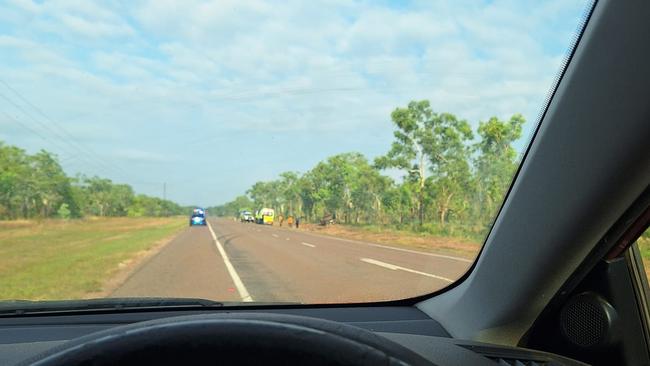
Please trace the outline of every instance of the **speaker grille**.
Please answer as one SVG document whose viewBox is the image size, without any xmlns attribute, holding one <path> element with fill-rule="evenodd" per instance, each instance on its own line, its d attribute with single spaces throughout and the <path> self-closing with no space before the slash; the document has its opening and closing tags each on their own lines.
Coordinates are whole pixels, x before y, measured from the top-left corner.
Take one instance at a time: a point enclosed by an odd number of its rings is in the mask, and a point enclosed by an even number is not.
<svg viewBox="0 0 650 366">
<path fill-rule="evenodd" d="M 577 296 L 577 298 L 562 309 L 561 316 L 561 325 L 564 335 L 573 343 L 582 347 L 590 347 L 603 343 L 607 335 L 609 326 L 609 322 L 606 311 L 596 297 L 585 295 Z"/>
</svg>

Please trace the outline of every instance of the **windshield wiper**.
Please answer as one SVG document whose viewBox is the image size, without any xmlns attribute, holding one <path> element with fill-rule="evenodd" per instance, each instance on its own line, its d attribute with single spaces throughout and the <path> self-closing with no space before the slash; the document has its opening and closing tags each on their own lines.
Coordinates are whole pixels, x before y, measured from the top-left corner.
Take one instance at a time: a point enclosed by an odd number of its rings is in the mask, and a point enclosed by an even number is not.
<svg viewBox="0 0 650 366">
<path fill-rule="evenodd" d="M 0 317 L 40 314 L 76 312 L 123 311 L 150 309 L 171 309 L 185 310 L 218 308 L 223 307 L 224 303 L 205 299 L 187 298 L 155 298 L 146 297 L 142 298 L 113 298 L 78 300 L 52 301 L 41 301 L 19 300 L 0 301 Z"/>
</svg>

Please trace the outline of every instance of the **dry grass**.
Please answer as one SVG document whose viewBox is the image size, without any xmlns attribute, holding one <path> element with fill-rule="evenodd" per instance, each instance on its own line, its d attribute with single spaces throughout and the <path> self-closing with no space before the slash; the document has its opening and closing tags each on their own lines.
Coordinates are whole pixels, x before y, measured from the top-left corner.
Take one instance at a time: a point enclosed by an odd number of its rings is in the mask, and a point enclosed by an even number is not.
<svg viewBox="0 0 650 366">
<path fill-rule="evenodd" d="M 407 231 L 403 231 L 391 229 L 385 229 L 374 227 L 367 227 L 349 226 L 338 224 L 325 227 L 311 224 L 301 224 L 300 229 L 310 231 L 321 234 L 343 238 L 370 242 L 425 251 L 458 256 L 474 260 L 481 248 L 481 243 L 474 242 L 461 238 L 434 236 L 430 234 L 420 234 Z"/>
</svg>

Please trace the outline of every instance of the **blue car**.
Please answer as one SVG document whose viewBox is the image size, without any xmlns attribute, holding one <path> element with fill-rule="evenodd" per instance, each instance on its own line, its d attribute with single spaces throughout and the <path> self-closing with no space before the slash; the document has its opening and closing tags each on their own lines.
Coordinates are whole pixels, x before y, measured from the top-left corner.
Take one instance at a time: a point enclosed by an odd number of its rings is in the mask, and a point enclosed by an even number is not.
<svg viewBox="0 0 650 366">
<path fill-rule="evenodd" d="M 192 226 L 199 225 L 203 226 L 207 225 L 206 216 L 205 210 L 200 208 L 195 208 L 192 213 L 190 219 L 189 225 Z"/>
</svg>

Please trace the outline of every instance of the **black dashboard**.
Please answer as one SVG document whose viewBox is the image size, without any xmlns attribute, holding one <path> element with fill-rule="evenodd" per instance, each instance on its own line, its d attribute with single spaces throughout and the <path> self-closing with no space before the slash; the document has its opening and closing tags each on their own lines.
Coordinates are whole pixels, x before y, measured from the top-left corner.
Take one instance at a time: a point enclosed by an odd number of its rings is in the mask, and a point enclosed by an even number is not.
<svg viewBox="0 0 650 366">
<path fill-rule="evenodd" d="M 391 340 L 414 351 L 437 365 L 514 365 L 518 362 L 528 365 L 581 365 L 581 363 L 554 355 L 525 349 L 458 340 L 451 337 L 441 325 L 416 308 L 396 306 L 373 307 L 278 308 L 223 310 L 218 312 L 240 312 L 275 313 L 313 317 L 347 324 L 366 329 Z M 166 311 L 108 312 L 87 314 L 35 315 L 0 318 L 0 365 L 15 365 L 48 349 L 64 343 L 69 340 L 121 325 L 176 316 L 205 314 L 205 311 L 177 311 Z"/>
</svg>

